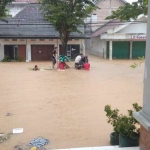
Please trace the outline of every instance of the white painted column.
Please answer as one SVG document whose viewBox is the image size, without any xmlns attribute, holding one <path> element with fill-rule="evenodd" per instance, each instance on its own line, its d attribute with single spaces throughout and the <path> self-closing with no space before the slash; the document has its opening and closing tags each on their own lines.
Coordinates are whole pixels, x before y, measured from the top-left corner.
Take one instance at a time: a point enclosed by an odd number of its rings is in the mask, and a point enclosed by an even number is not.
<svg viewBox="0 0 150 150">
<path fill-rule="evenodd" d="M 130 41 L 130 59 L 132 59 L 132 43 L 134 42 Z"/>
<path fill-rule="evenodd" d="M 0 61 L 4 59 L 4 46 L 0 41 Z"/>
<path fill-rule="evenodd" d="M 31 60 L 31 46 L 32 45 L 28 44 L 26 46 L 26 62 L 32 61 Z"/>
<path fill-rule="evenodd" d="M 112 60 L 112 50 L 113 48 L 112 41 L 109 41 L 109 60 Z"/>
<path fill-rule="evenodd" d="M 107 56 L 107 41 L 104 40 L 104 48 L 103 46 L 104 53 L 104 57 L 106 60 Z"/>
<path fill-rule="evenodd" d="M 54 44 L 54 48 L 57 47 L 57 52 L 56 57 L 57 59 L 60 54 L 59 45 L 59 41 L 60 40 L 56 39 L 58 41 Z"/>
<path fill-rule="evenodd" d="M 150 130 L 150 49 L 149 51 L 150 45 L 150 18 L 148 18 L 147 32 L 146 49 L 146 56 L 145 63 L 144 80 L 144 84 L 143 101 L 143 107 L 142 111 L 138 112 L 139 113 L 134 113 L 133 115 L 149 132 Z M 148 16 L 150 16 L 150 3 L 148 3 L 149 10 L 148 12 Z"/>
<path fill-rule="evenodd" d="M 81 40 L 82 48 L 82 50 L 83 52 L 82 51 L 83 55 L 86 55 L 85 48 L 84 39 Z"/>
<path fill-rule="evenodd" d="M 83 42 L 82 45 L 82 51 L 83 55 L 87 54 L 85 52 L 85 46 Z"/>
</svg>

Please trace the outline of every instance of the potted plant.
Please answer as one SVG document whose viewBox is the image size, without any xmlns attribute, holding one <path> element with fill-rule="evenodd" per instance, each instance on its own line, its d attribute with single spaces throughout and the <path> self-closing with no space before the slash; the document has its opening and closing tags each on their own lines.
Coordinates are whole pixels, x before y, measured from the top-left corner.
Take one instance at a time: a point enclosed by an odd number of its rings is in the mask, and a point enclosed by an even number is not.
<svg viewBox="0 0 150 150">
<path fill-rule="evenodd" d="M 112 110 L 110 105 L 106 105 L 104 110 L 105 110 L 107 118 L 108 118 L 108 123 L 110 123 L 113 127 L 114 133 L 113 131 L 110 135 L 110 144 L 113 145 L 119 145 L 119 134 L 117 130 L 116 129 L 116 124 L 119 116 L 118 112 L 119 114 L 119 110 L 117 109 Z"/>
<path fill-rule="evenodd" d="M 133 109 L 134 110 L 128 110 L 128 115 L 121 115 L 123 114 L 119 115 L 119 116 L 118 120 L 116 124 L 116 129 L 119 134 L 119 146 L 122 147 L 126 147 L 139 146 L 140 129 L 140 125 L 138 121 L 133 117 L 133 111 L 139 111 L 143 108 L 136 103 L 134 103 L 133 105 L 132 103 Z"/>
<path fill-rule="evenodd" d="M 108 122 L 112 124 L 114 128 L 115 134 L 119 136 L 119 146 L 122 147 L 127 147 L 138 146 L 139 144 L 139 139 L 140 135 L 139 128 L 139 122 L 132 116 L 133 112 L 134 111 L 139 111 L 143 108 L 136 103 L 134 103 L 133 105 L 132 103 L 133 109 L 133 110 L 128 110 L 128 115 L 119 114 L 119 110 L 117 109 L 112 110 L 110 106 L 109 105 L 105 106 L 106 115 L 108 118 Z M 112 137 L 112 132 L 111 135 L 110 137 Z"/>
</svg>

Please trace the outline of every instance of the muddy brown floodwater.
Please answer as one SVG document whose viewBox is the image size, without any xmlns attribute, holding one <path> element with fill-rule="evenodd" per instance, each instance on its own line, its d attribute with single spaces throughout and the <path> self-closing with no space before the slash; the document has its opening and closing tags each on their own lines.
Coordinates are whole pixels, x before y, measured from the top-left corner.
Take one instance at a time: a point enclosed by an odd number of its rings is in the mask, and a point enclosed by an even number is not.
<svg viewBox="0 0 150 150">
<path fill-rule="evenodd" d="M 77 70 L 73 68 L 73 62 L 68 63 L 72 68 L 64 71 L 51 70 L 41 71 L 34 71 L 28 70 L 29 67 L 33 67 L 36 63 L 39 67 L 48 67 L 52 64 L 48 62 L 14 63 L 16 62 L 8 63 L 0 63 L 0 133 L 11 133 L 13 128 L 24 128 L 24 133 L 11 135 L 10 139 L 0 144 L 0 150 L 18 150 L 16 145 L 18 145 L 24 150 L 29 150 L 28 145 L 32 139 L 40 136 L 49 139 L 50 143 L 44 148 L 58 149 L 66 148 L 85 147 L 104 146 L 109 145 L 109 135 L 112 131 L 112 127 L 107 123 L 107 119 L 104 112 L 104 105 L 109 104 L 114 108 L 119 108 L 123 114 L 127 109 L 131 108 L 132 103 L 137 102 L 142 106 L 143 80 L 143 72 L 144 64 L 135 69 L 131 69 L 130 66 L 133 62 L 139 62 L 135 60 L 115 60 L 111 61 L 102 59 L 96 57 L 90 56 L 91 71 Z M 6 116 L 7 113 L 11 113 L 13 115 Z"/>
</svg>

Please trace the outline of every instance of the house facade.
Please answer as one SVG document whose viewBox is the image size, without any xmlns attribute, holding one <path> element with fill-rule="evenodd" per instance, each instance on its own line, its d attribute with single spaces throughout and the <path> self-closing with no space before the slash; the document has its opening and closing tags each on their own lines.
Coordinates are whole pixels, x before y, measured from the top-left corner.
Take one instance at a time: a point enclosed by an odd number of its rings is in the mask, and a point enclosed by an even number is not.
<svg viewBox="0 0 150 150">
<path fill-rule="evenodd" d="M 9 56 L 10 59 L 13 60 L 17 59 L 18 57 L 28 62 L 29 61 L 47 61 L 51 60 L 52 54 L 53 49 L 54 51 L 54 47 L 58 47 L 60 56 L 61 55 L 66 55 L 72 59 L 74 59 L 80 52 L 84 53 L 84 51 L 82 51 L 84 40 L 82 39 L 71 39 L 68 43 L 68 49 L 67 54 L 63 51 L 61 43 L 62 42 L 58 39 L 51 38 L 53 39 L 47 38 L 49 39 L 43 38 L 38 38 L 34 37 L 33 39 L 31 38 L 12 38 L 8 37 L 10 38 L 4 38 L 0 39 L 0 60 L 4 60 L 4 56 Z"/>
<path fill-rule="evenodd" d="M 13 60 L 19 57 L 27 61 L 44 61 L 51 60 L 52 52 L 54 48 L 54 47 L 58 47 L 59 51 L 59 54 L 66 55 L 72 59 L 73 59 L 81 52 L 85 53 L 84 44 L 84 39 L 90 37 L 85 36 L 84 33 L 84 27 L 80 27 L 78 28 L 83 34 L 76 33 L 72 33 L 69 38 L 67 51 L 64 51 L 62 47 L 61 42 L 59 38 L 59 34 L 52 25 L 48 22 L 44 21 L 43 16 L 40 9 L 40 4 L 27 4 L 23 10 L 22 10 L 12 18 L 8 18 L 8 23 L 0 21 L 0 60 L 3 60 L 4 56 L 8 56 Z"/>
<path fill-rule="evenodd" d="M 95 31 L 98 27 L 99 29 L 99 26 L 104 24 L 109 21 L 104 19 L 111 14 L 111 12 L 117 9 L 121 6 L 122 6 L 127 2 L 124 0 L 97 0 L 95 4 L 97 5 L 95 6 L 97 6 L 101 9 L 96 9 L 91 16 L 91 19 L 90 17 L 89 21 L 92 25 L 91 29 L 93 30 L 91 31 Z"/>
<path fill-rule="evenodd" d="M 86 27 L 86 31 L 85 29 L 87 35 L 91 35 L 96 29 L 100 28 L 100 27 L 108 22 L 109 22 L 109 20 L 105 20 L 106 17 L 110 15 L 112 11 L 117 9 L 121 6 L 125 5 L 126 1 L 124 0 L 95 0 L 95 5 L 99 7 L 100 9 L 95 10 L 91 15 L 91 17 L 87 18 L 85 21 L 85 23 L 87 23 Z M 90 53 L 92 51 L 91 46 L 92 46 L 91 44 L 92 40 L 90 39 L 86 40 L 85 41 L 85 46 L 87 53 Z M 96 40 L 95 42 L 97 42 Z"/>
<path fill-rule="evenodd" d="M 145 16 L 141 16 L 137 21 L 133 22 L 121 22 L 117 20 L 111 21 L 108 23 L 107 23 L 95 31 L 91 36 L 91 44 L 90 42 L 91 48 L 90 46 L 91 50 L 90 53 L 94 55 L 99 56 L 105 58 L 109 58 L 110 60 L 115 59 L 138 59 L 136 58 L 145 56 L 146 42 L 147 19 Z"/>
</svg>

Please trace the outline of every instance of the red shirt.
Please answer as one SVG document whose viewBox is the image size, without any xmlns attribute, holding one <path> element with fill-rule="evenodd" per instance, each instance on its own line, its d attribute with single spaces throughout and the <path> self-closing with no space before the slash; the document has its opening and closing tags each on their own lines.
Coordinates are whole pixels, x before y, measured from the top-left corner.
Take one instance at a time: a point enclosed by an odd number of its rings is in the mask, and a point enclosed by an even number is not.
<svg viewBox="0 0 150 150">
<path fill-rule="evenodd" d="M 85 63 L 84 65 L 84 69 L 87 70 L 89 70 L 90 66 L 90 64 L 89 63 Z"/>
</svg>

